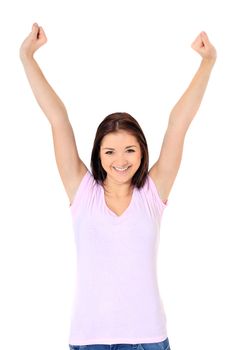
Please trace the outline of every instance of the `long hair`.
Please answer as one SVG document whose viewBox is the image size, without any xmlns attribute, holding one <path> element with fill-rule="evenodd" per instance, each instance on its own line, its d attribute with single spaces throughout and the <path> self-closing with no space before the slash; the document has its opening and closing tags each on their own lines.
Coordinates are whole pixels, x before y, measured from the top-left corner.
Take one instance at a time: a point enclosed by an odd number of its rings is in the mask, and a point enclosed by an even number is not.
<svg viewBox="0 0 233 350">
<path fill-rule="evenodd" d="M 147 142 L 143 132 L 138 122 L 130 114 L 123 112 L 116 112 L 118 113 L 113 113 L 104 118 L 102 122 L 98 126 L 95 137 L 92 151 L 91 156 L 91 161 L 90 165 L 94 179 L 98 181 L 101 185 L 105 179 L 107 175 L 106 171 L 102 168 L 100 157 L 100 148 L 101 142 L 104 136 L 112 132 L 116 132 L 119 130 L 125 130 L 131 134 L 136 137 L 137 140 L 140 145 L 142 155 L 141 162 L 140 166 L 134 175 L 132 179 L 131 185 L 135 186 L 138 188 L 142 187 L 145 184 L 146 178 L 148 174 L 149 158 Z"/>
</svg>

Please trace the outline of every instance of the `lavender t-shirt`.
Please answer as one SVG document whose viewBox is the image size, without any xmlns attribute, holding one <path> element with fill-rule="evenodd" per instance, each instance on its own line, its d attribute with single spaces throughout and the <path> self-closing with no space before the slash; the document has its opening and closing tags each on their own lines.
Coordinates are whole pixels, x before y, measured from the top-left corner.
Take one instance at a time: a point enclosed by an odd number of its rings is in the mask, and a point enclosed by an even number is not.
<svg viewBox="0 0 233 350">
<path fill-rule="evenodd" d="M 77 262 L 76 285 L 72 309 L 69 343 L 74 345 L 160 342 L 167 338 L 166 319 L 157 281 L 157 256 L 159 241 L 160 224 L 163 211 L 166 206 L 159 196 L 152 178 L 148 175 L 144 186 L 139 189 L 134 187 L 132 198 L 128 208 L 119 216 L 108 207 L 105 200 L 103 187 L 98 183 L 88 169 L 81 182 L 70 207 L 74 232 L 77 256 Z"/>
</svg>

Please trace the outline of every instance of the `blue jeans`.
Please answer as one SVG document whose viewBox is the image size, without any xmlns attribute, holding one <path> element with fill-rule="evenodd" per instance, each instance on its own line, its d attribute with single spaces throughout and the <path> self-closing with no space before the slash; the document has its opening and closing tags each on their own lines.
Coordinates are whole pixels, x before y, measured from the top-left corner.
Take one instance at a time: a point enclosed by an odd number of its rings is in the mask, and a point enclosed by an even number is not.
<svg viewBox="0 0 233 350">
<path fill-rule="evenodd" d="M 163 341 L 154 343 L 150 343 L 130 344 L 113 344 L 109 345 L 105 344 L 100 344 L 80 345 L 70 345 L 69 343 L 70 350 L 171 350 L 168 337 Z"/>
</svg>

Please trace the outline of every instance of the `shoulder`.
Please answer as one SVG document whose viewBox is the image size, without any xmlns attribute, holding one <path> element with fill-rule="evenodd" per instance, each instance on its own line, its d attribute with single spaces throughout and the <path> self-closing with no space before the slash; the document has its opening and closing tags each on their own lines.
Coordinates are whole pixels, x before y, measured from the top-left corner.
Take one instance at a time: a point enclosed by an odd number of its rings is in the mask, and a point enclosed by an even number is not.
<svg viewBox="0 0 233 350">
<path fill-rule="evenodd" d="M 168 201 L 168 199 L 163 196 L 163 192 L 162 190 L 161 183 L 160 183 L 158 178 L 149 172 L 147 176 L 147 183 L 148 189 L 152 191 L 159 202 L 164 206 L 166 206 Z"/>
<path fill-rule="evenodd" d="M 93 190 L 93 189 L 97 183 L 92 173 L 87 169 L 87 170 L 80 179 L 79 183 L 78 183 L 74 192 L 73 199 L 71 203 L 70 202 L 70 207 L 71 207 L 78 201 L 88 196 L 88 193 Z"/>
</svg>

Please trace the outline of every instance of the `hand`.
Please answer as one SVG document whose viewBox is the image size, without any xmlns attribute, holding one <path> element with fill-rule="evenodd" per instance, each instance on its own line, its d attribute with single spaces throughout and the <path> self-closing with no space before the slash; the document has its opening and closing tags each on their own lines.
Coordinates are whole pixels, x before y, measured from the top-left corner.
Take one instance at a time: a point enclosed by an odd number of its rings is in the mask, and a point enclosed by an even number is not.
<svg viewBox="0 0 233 350">
<path fill-rule="evenodd" d="M 194 41 L 191 46 L 193 49 L 201 55 L 203 59 L 206 59 L 211 61 L 215 61 L 217 56 L 216 50 L 209 40 L 209 39 L 206 33 L 205 32 L 201 32 Z"/>
<path fill-rule="evenodd" d="M 44 31 L 42 27 L 39 27 L 37 23 L 34 23 L 32 27 L 32 30 L 30 34 L 26 38 L 21 45 L 20 50 L 20 56 L 21 58 L 28 57 L 33 57 L 34 52 L 47 42 L 47 38 Z"/>
</svg>

